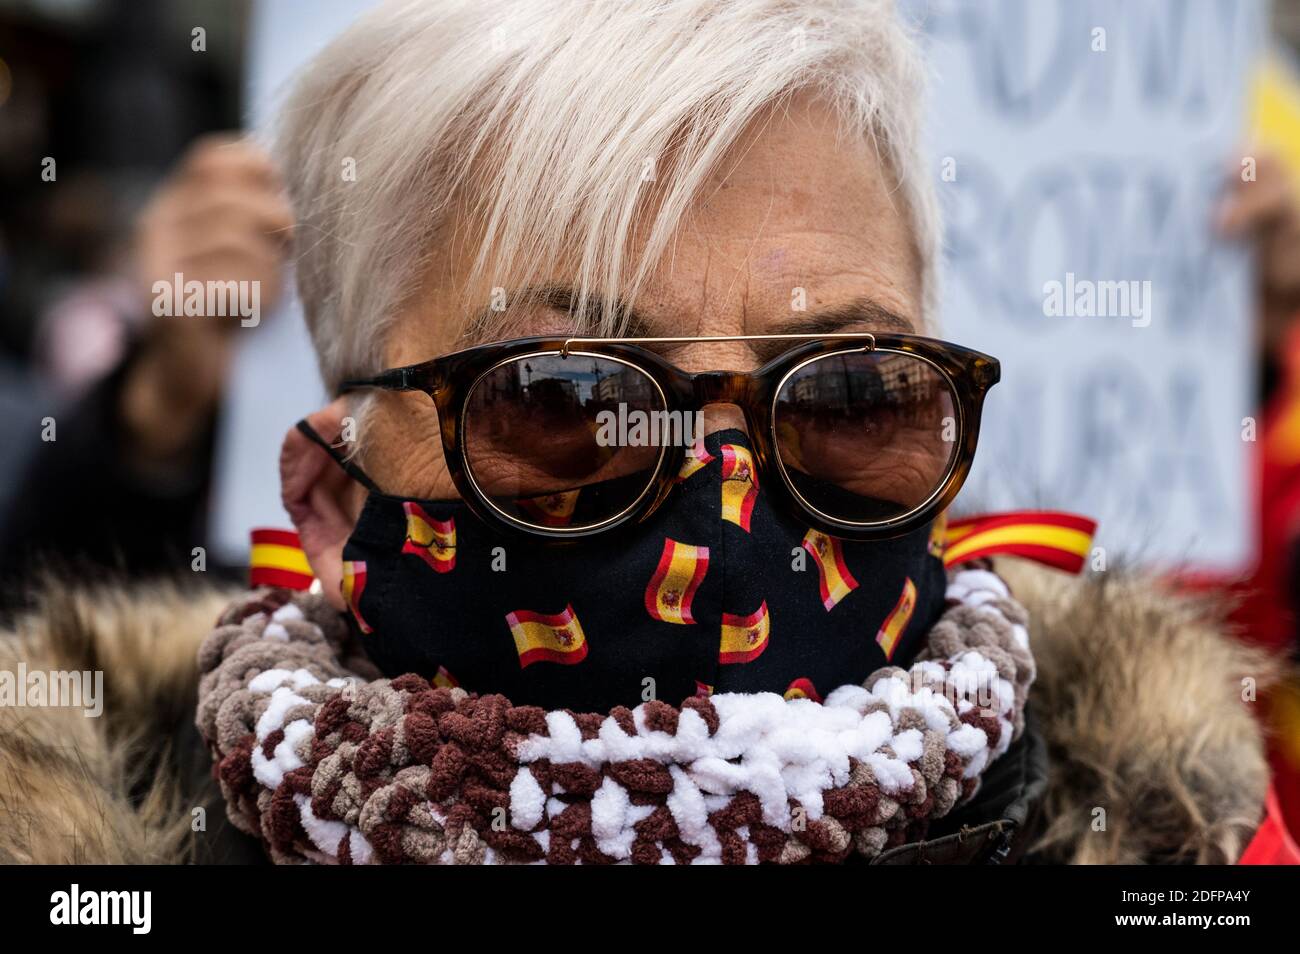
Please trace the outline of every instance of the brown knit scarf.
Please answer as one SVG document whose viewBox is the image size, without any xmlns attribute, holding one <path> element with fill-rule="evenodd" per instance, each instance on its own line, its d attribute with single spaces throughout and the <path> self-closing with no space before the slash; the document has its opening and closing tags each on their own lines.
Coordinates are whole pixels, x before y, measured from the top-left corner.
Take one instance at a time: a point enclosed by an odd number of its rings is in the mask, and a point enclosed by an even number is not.
<svg viewBox="0 0 1300 954">
<path fill-rule="evenodd" d="M 379 863 L 679 863 L 836 862 L 856 853 L 866 856 L 923 836 L 928 824 L 974 793 L 982 773 L 1022 730 L 1024 700 L 1035 673 L 1023 609 L 989 569 L 963 568 L 950 573 L 947 608 L 911 670 L 883 667 L 859 686 L 842 686 L 820 703 L 765 693 L 687 699 L 679 708 L 657 701 L 603 713 L 548 711 L 433 683 L 414 674 L 382 679 L 351 639 L 343 619 L 319 596 L 272 588 L 254 591 L 228 608 L 201 647 L 198 727 L 209 744 L 232 822 L 260 839 L 276 862 Z"/>
</svg>

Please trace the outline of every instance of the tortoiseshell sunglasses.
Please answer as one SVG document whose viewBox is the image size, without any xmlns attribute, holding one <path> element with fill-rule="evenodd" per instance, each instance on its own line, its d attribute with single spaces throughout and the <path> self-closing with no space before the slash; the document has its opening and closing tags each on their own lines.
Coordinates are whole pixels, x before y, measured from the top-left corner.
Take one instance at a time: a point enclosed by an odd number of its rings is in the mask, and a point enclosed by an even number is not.
<svg viewBox="0 0 1300 954">
<path fill-rule="evenodd" d="M 699 414 L 706 404 L 735 404 L 744 413 L 757 473 L 752 473 L 742 447 L 728 474 L 761 483 L 776 503 L 823 532 L 856 541 L 900 537 L 933 518 L 955 498 L 973 462 L 984 395 L 1000 378 L 998 360 L 936 339 L 902 334 L 837 333 L 664 338 L 531 337 L 484 345 L 341 384 L 340 394 L 364 388 L 426 392 L 438 409 L 445 459 L 460 495 L 481 519 L 515 530 L 552 539 L 578 539 L 644 519 L 656 510 L 678 479 L 707 457 Z M 703 341 L 788 341 L 791 348 L 753 372 L 683 372 L 649 347 Z"/>
</svg>

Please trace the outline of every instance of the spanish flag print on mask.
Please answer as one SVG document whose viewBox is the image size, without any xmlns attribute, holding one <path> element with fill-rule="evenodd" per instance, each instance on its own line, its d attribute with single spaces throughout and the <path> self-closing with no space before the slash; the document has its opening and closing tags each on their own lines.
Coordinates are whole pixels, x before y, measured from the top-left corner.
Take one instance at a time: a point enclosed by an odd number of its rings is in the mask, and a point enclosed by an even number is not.
<svg viewBox="0 0 1300 954">
<path fill-rule="evenodd" d="M 521 668 L 526 668 L 534 663 L 546 661 L 569 665 L 580 663 L 587 655 L 587 643 L 582 627 L 574 613 L 572 606 L 568 605 L 562 613 L 549 615 L 519 609 L 506 615 L 506 620 L 514 640 Z"/>
<path fill-rule="evenodd" d="M 360 612 L 360 601 L 365 589 L 367 574 L 365 561 L 344 561 L 341 585 L 342 594 L 362 634 L 368 634 L 374 631 L 363 618 Z"/>
<path fill-rule="evenodd" d="M 686 450 L 682 464 L 676 479 L 678 483 L 686 480 L 702 470 L 716 458 L 702 446 L 694 446 Z"/>
<path fill-rule="evenodd" d="M 724 664 L 747 663 L 759 657 L 768 646 L 771 626 L 767 604 L 765 600 L 756 611 L 746 616 L 723 613 L 721 626 L 722 634 L 719 661 Z"/>
<path fill-rule="evenodd" d="M 820 577 L 820 594 L 823 605 L 827 611 L 831 610 L 851 592 L 858 587 L 858 583 L 849 570 L 844 558 L 842 541 L 810 528 L 801 544 L 813 557 L 817 565 Z"/>
<path fill-rule="evenodd" d="M 650 617 L 663 622 L 693 625 L 696 621 L 692 613 L 692 600 L 708 570 L 709 551 L 707 547 L 688 545 L 666 538 L 658 565 L 645 591 L 645 605 Z"/>
<path fill-rule="evenodd" d="M 758 489 L 752 455 L 746 448 L 731 444 L 726 444 L 721 447 L 723 458 L 722 511 L 723 519 L 735 524 L 747 532 L 750 531 L 752 512 L 758 496 Z"/>
<path fill-rule="evenodd" d="M 454 569 L 456 561 L 456 532 L 454 519 L 440 521 L 432 518 L 416 503 L 408 501 L 403 504 L 407 520 L 407 535 L 401 552 L 418 556 L 438 573 L 449 573 Z"/>
<path fill-rule="evenodd" d="M 794 679 L 787 688 L 783 696 L 788 701 L 796 699 L 807 699 L 821 704 L 822 698 L 811 680 L 805 677 Z"/>
<path fill-rule="evenodd" d="M 887 660 L 891 660 L 899 639 L 911 619 L 915 609 L 917 600 L 917 588 L 910 578 L 905 581 L 902 592 L 897 603 L 877 632 L 876 641 L 881 648 Z"/>
</svg>

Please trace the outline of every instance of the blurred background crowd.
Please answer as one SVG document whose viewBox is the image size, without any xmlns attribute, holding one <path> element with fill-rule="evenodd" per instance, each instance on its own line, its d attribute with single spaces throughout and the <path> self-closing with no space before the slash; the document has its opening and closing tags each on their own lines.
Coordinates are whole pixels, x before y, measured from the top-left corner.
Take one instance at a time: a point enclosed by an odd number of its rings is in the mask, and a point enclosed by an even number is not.
<svg viewBox="0 0 1300 954">
<path fill-rule="evenodd" d="M 200 278 L 253 278 L 265 271 L 274 297 L 283 247 L 258 238 L 288 223 L 265 219 L 255 203 L 276 190 L 260 152 L 212 134 L 240 128 L 242 114 L 243 55 L 249 4 L 229 0 L 1 0 L 0 5 L 0 517 L 6 606 L 19 599 L 22 581 L 46 562 L 147 572 L 184 566 L 204 539 L 213 422 L 229 360 L 229 333 L 207 322 L 149 322 L 150 276 L 194 270 Z"/>
</svg>

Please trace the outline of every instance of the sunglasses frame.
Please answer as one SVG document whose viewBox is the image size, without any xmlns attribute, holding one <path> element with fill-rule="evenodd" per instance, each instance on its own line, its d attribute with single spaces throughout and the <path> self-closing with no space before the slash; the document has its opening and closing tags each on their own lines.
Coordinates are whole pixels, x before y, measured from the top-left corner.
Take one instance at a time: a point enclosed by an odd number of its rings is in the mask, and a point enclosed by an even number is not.
<svg viewBox="0 0 1300 954">
<path fill-rule="evenodd" d="M 708 404 L 735 404 L 745 417 L 763 487 L 778 506 L 801 516 L 815 529 L 840 538 L 865 541 L 897 538 L 929 522 L 948 506 L 960 490 L 974 461 L 984 396 L 1000 378 L 1000 363 L 990 356 L 940 340 L 908 334 L 832 333 L 808 334 L 633 338 L 534 336 L 476 346 L 416 364 L 386 370 L 370 378 L 344 380 L 338 395 L 365 389 L 424 392 L 431 398 L 439 414 L 445 461 L 456 488 L 471 510 L 484 521 L 527 535 L 556 541 L 581 539 L 640 522 L 655 511 L 674 486 L 687 448 L 663 446 L 656 469 L 642 494 L 622 512 L 603 521 L 578 528 L 547 527 L 520 520 L 496 506 L 474 481 L 462 438 L 469 396 L 487 374 L 504 364 L 545 356 L 606 358 L 629 364 L 648 377 L 660 389 L 667 411 L 698 411 Z M 906 353 L 935 367 L 949 385 L 955 403 L 957 452 L 944 479 L 926 500 L 906 513 L 886 521 L 864 523 L 839 520 L 812 507 L 794 487 L 777 450 L 775 401 L 788 378 L 809 363 L 838 354 L 864 353 Z M 645 345 L 762 340 L 790 341 L 792 347 L 752 372 L 710 371 L 692 373 L 681 370 Z"/>
</svg>

